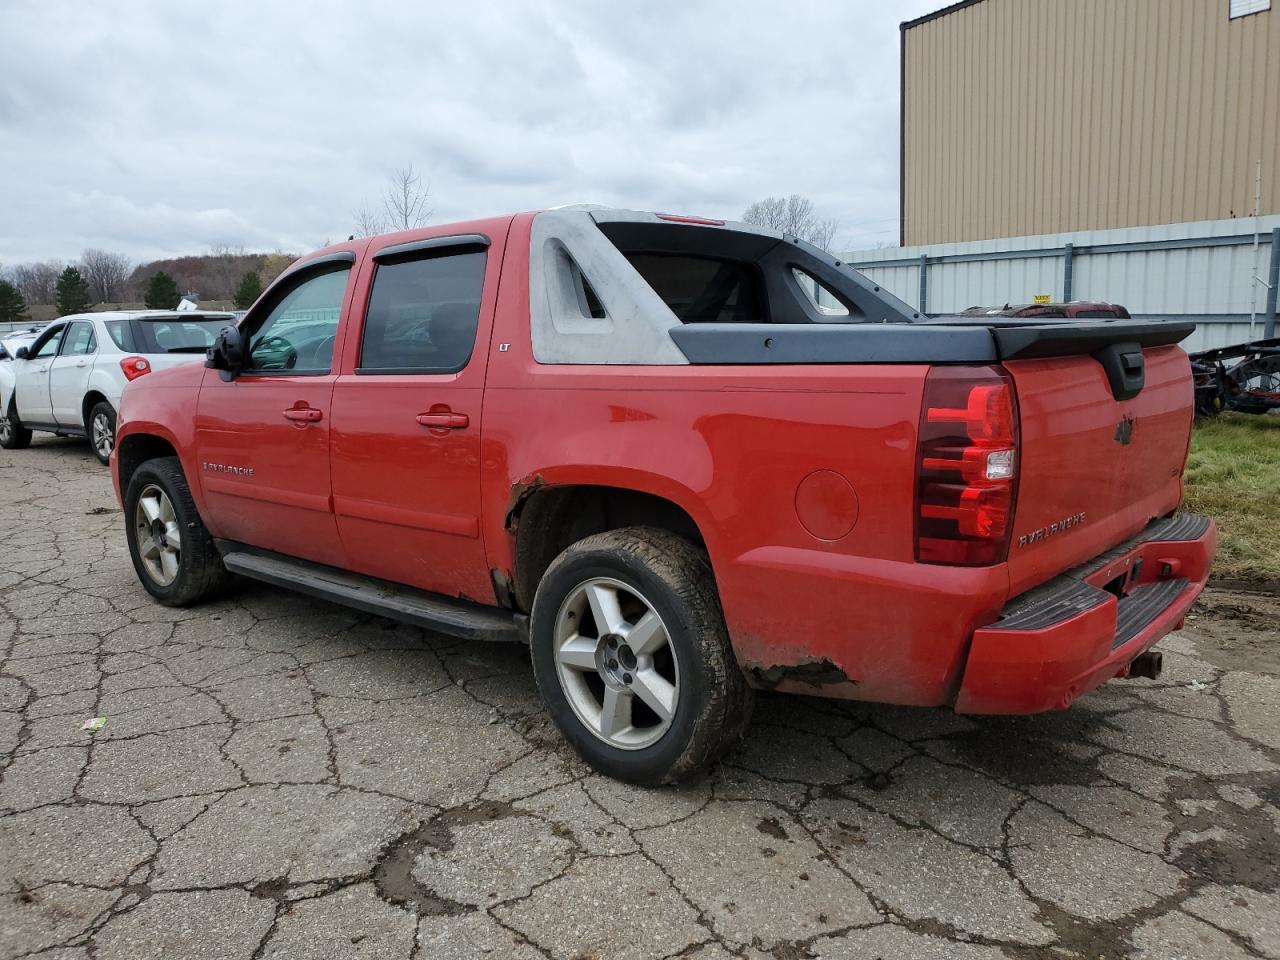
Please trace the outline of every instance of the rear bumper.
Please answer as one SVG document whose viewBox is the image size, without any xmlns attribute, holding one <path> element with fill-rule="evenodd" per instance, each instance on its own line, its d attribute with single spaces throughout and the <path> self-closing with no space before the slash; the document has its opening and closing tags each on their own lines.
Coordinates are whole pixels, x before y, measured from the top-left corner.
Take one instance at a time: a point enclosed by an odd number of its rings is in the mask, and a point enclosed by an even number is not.
<svg viewBox="0 0 1280 960">
<path fill-rule="evenodd" d="M 1113 677 L 1126 675 L 1133 659 L 1179 625 L 1206 583 L 1216 547 L 1216 527 L 1211 519 L 1191 514 L 1152 522 L 1142 533 L 1096 559 L 1008 602 L 995 622 L 975 631 L 955 705 L 956 712 L 984 714 L 1023 714 L 1063 708 Z"/>
</svg>

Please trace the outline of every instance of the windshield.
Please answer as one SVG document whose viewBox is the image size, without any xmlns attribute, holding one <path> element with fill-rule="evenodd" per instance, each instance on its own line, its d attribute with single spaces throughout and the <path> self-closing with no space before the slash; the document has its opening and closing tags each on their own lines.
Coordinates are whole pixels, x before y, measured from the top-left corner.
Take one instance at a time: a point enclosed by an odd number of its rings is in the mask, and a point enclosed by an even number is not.
<svg viewBox="0 0 1280 960">
<path fill-rule="evenodd" d="M 107 330 L 116 346 L 126 352 L 148 354 L 179 353 L 199 353 L 211 346 L 221 330 L 232 322 L 232 317 L 183 318 L 169 317 L 106 321 Z"/>
</svg>

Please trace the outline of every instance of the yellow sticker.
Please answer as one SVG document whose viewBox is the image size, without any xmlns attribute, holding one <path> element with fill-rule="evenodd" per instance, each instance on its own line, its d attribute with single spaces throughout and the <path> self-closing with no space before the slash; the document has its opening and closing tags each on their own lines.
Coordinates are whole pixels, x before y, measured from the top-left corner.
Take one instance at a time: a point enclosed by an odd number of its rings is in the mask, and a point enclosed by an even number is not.
<svg viewBox="0 0 1280 960">
<path fill-rule="evenodd" d="M 1052 302 L 1052 295 L 1046 294 L 1036 294 L 1033 299 L 1035 304 L 1048 304 Z"/>
</svg>

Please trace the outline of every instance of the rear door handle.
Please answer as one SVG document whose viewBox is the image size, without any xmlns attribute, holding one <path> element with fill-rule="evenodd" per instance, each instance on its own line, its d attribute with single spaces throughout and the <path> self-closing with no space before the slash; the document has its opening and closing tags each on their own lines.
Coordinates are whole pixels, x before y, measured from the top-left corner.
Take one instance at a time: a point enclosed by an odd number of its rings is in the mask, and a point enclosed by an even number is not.
<svg viewBox="0 0 1280 960">
<path fill-rule="evenodd" d="M 461 429 L 469 426 L 469 417 L 465 414 L 454 413 L 449 411 L 438 411 L 417 415 L 416 420 L 420 425 L 435 429 Z"/>
<path fill-rule="evenodd" d="M 321 410 L 307 407 L 296 407 L 284 410 L 283 413 L 284 417 L 293 421 L 310 422 L 317 422 L 321 420 L 323 415 Z"/>
</svg>

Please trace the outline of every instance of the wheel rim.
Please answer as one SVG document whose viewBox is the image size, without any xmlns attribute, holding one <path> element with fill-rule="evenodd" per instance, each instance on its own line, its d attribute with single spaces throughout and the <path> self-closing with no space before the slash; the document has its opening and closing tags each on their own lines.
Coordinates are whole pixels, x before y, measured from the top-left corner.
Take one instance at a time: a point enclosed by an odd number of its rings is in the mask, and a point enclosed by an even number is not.
<svg viewBox="0 0 1280 960">
<path fill-rule="evenodd" d="M 0 417 L 0 441 L 9 442 L 12 436 L 12 426 L 9 417 Z"/>
<path fill-rule="evenodd" d="M 678 706 L 680 683 L 679 666 L 667 628 L 654 607 L 635 589 L 611 578 L 593 578 L 578 585 L 567 595 L 557 615 L 553 650 L 559 683 L 579 721 L 598 738 L 617 749 L 637 750 L 653 745 L 668 731 Z"/>
<path fill-rule="evenodd" d="M 100 412 L 93 417 L 91 429 L 93 444 L 99 455 L 108 459 L 113 449 L 114 439 L 112 427 L 107 414 Z"/>
<path fill-rule="evenodd" d="M 180 569 L 181 551 L 180 530 L 172 504 L 166 493 L 157 485 L 149 484 L 143 490 L 136 504 L 134 519 L 138 552 L 149 578 L 159 585 L 168 587 L 177 577 Z"/>
</svg>

